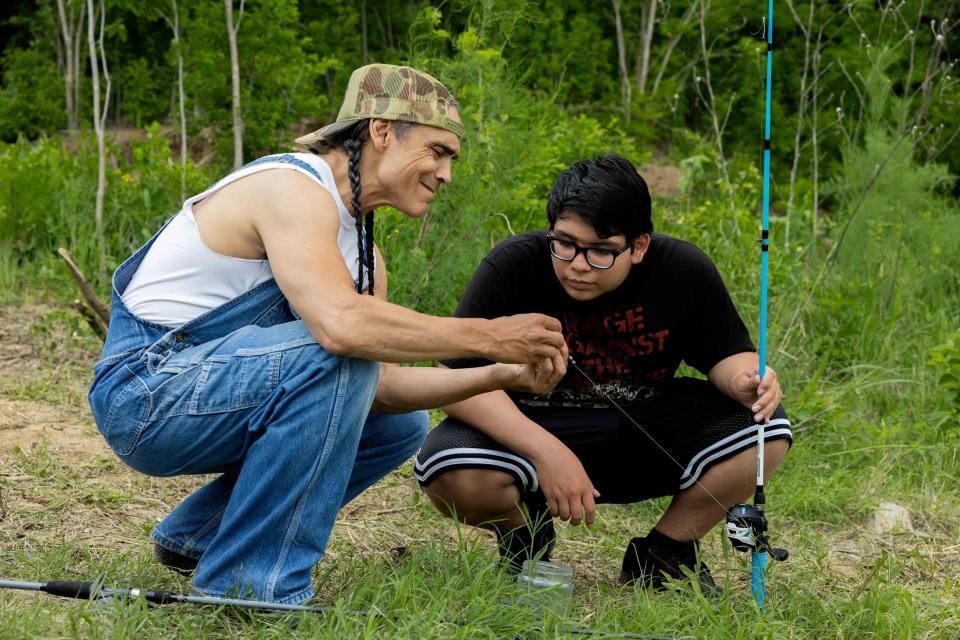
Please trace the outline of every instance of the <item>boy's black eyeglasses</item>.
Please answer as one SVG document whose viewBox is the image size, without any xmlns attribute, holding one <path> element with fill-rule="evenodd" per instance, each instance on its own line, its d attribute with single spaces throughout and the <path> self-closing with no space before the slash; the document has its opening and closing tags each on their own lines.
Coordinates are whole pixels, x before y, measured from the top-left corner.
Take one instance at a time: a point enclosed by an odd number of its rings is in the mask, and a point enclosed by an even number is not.
<svg viewBox="0 0 960 640">
<path fill-rule="evenodd" d="M 591 267 L 599 269 L 608 269 L 613 266 L 618 256 L 632 246 L 630 242 L 618 250 L 590 247 L 584 247 L 562 239 L 547 235 L 551 255 L 557 259 L 569 262 L 574 260 L 578 254 L 583 253 L 587 262 Z"/>
</svg>

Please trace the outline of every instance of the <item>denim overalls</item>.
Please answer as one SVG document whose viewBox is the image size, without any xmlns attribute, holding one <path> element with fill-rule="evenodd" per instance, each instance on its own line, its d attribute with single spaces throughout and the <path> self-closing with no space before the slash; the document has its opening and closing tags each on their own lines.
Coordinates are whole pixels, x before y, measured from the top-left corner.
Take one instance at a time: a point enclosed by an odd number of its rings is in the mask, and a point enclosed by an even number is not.
<svg viewBox="0 0 960 640">
<path fill-rule="evenodd" d="M 333 355 L 324 350 L 294 313 L 273 279 L 173 330 L 143 320 L 126 309 L 120 297 L 158 234 L 118 268 L 113 278 L 111 323 L 101 359 L 96 365 L 89 400 L 98 429 L 121 460 L 142 473 L 159 476 L 213 473 L 223 474 L 188 497 L 156 527 L 151 536 L 160 546 L 200 560 L 192 580 L 195 588 L 208 595 L 238 594 L 264 601 L 295 603 L 312 597 L 311 570 L 323 555 L 338 509 L 415 453 L 427 432 L 427 412 L 392 415 L 368 414 L 379 379 L 379 363 Z"/>
</svg>

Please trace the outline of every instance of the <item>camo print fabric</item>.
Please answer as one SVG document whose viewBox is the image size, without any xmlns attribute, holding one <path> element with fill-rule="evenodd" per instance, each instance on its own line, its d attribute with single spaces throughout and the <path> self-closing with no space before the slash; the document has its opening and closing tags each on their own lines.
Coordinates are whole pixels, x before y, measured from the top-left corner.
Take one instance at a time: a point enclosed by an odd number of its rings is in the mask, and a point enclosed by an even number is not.
<svg viewBox="0 0 960 640">
<path fill-rule="evenodd" d="M 457 106 L 454 97 L 444 85 L 430 75 L 409 67 L 381 64 L 371 64 L 355 70 L 351 75 L 342 105 L 336 122 L 297 139 L 296 143 L 308 146 L 318 151 L 326 151 L 329 147 L 328 138 L 359 119 L 378 118 L 407 121 L 447 129 L 461 138 L 464 132 L 463 126 L 449 117 L 450 111 Z"/>
</svg>

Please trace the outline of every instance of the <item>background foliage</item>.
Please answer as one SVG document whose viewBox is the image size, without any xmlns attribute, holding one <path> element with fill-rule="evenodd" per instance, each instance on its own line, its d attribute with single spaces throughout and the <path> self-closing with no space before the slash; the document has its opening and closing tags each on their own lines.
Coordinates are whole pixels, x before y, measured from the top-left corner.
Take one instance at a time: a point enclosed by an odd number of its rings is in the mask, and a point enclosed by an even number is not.
<svg viewBox="0 0 960 640">
<path fill-rule="evenodd" d="M 799 442 L 777 480 L 780 512 L 811 552 L 831 547 L 833 528 L 854 521 L 890 495 L 909 505 L 956 548 L 960 433 L 960 182 L 960 109 L 952 26 L 960 8 L 956 2 L 778 1 L 774 56 L 771 362 L 782 374 Z M 602 151 L 615 151 L 636 162 L 675 165 L 681 172 L 679 193 L 654 200 L 657 229 L 696 242 L 716 261 L 749 327 L 756 327 L 758 217 L 765 3 L 628 0 L 595 3 L 570 0 L 455 0 L 434 4 L 420 1 L 248 0 L 239 34 L 246 160 L 290 147 L 293 137 L 334 118 L 350 71 L 366 61 L 408 63 L 434 72 L 457 94 L 468 131 L 454 180 L 421 223 L 387 209 L 378 211 L 377 240 L 390 266 L 392 299 L 429 313 L 450 313 L 480 256 L 509 234 L 543 226 L 545 198 L 556 174 L 571 162 Z M 104 239 L 108 270 L 87 274 L 106 298 L 109 272 L 179 207 L 182 181 L 194 194 L 229 170 L 232 155 L 230 77 L 222 1 L 178 0 L 182 31 L 180 48 L 172 45 L 169 2 L 106 1 L 105 49 L 112 76 Z M 15 303 L 47 291 L 57 300 L 76 295 L 52 252 L 65 245 L 88 271 L 97 261 L 93 213 L 96 173 L 87 54 L 81 46 L 79 131 L 68 131 L 55 0 L 12 0 L 0 7 L 0 295 Z M 778 634 L 801 618 L 812 622 L 809 637 L 914 637 L 947 617 L 941 604 L 960 602 L 960 574 L 955 565 L 941 582 L 915 588 L 898 585 L 905 561 L 884 555 L 859 593 L 829 592 L 846 617 L 834 618 L 813 586 L 781 609 L 784 619 L 770 627 L 738 627 L 737 638 Z M 179 165 L 176 53 L 184 54 L 188 157 L 185 172 Z M 647 77 L 640 83 L 644 28 L 655 9 Z M 618 5 L 625 38 L 620 66 L 614 7 Z"/>
</svg>

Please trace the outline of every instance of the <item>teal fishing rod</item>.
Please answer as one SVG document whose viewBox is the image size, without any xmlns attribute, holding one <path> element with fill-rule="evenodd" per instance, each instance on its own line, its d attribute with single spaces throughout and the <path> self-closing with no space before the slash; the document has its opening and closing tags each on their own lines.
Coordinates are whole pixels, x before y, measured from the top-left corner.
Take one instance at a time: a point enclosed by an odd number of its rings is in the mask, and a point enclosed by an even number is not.
<svg viewBox="0 0 960 640">
<path fill-rule="evenodd" d="M 752 556 L 751 585 L 755 601 L 761 611 L 765 608 L 766 588 L 766 557 L 768 553 L 780 562 L 788 557 L 787 549 L 774 549 L 770 545 L 767 533 L 768 525 L 765 512 L 764 477 L 764 424 L 762 420 L 758 426 L 756 485 L 753 504 L 734 505 L 727 512 L 727 531 L 734 548 L 744 551 L 750 550 Z M 758 371 L 761 381 L 765 373 L 766 361 L 769 231 L 770 177 L 771 149 L 771 109 L 773 46 L 773 0 L 768 0 L 766 39 L 767 43 L 763 153 L 762 227 L 760 244 L 761 256 L 761 293 L 758 356 L 759 362 Z"/>
</svg>

